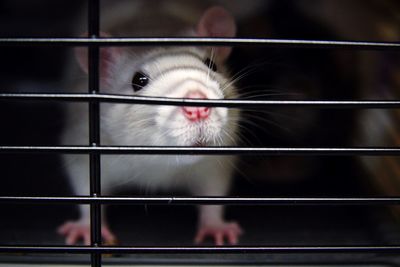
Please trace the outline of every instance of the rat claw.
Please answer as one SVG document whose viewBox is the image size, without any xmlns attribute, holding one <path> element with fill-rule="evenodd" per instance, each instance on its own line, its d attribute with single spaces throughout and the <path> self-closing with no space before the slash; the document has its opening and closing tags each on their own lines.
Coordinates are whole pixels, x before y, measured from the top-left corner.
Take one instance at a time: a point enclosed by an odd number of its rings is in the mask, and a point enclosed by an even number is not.
<svg viewBox="0 0 400 267">
<path fill-rule="evenodd" d="M 202 243 L 207 236 L 209 236 L 213 238 L 216 246 L 223 246 L 225 237 L 230 245 L 237 245 L 239 237 L 242 233 L 240 226 L 235 222 L 223 222 L 222 224 L 216 225 L 207 225 L 201 226 L 196 235 L 195 239 L 195 243 L 198 244 Z"/>
<path fill-rule="evenodd" d="M 69 222 L 71 221 L 64 223 L 64 224 L 59 227 L 58 226 L 57 232 L 58 234 L 63 235 L 64 235 L 71 229 L 73 222 Z"/>
<path fill-rule="evenodd" d="M 238 241 L 238 237 L 235 232 L 233 232 L 232 230 L 227 233 L 227 237 L 228 239 L 230 244 L 233 245 L 237 245 Z"/>
<path fill-rule="evenodd" d="M 215 236 L 215 244 L 218 246 L 223 246 L 224 244 L 224 238 L 223 233 L 218 231 L 217 233 L 216 231 L 214 238 Z"/>
<path fill-rule="evenodd" d="M 76 245 L 81 239 L 85 245 L 89 246 L 91 242 L 90 233 L 90 224 L 82 221 L 69 221 L 60 226 L 57 230 L 58 234 L 65 236 L 65 243 L 68 245 Z M 102 225 L 101 234 L 105 245 L 114 245 L 118 242 L 114 235 L 106 225 Z"/>
<path fill-rule="evenodd" d="M 104 245 L 112 246 L 113 245 L 117 245 L 118 243 L 117 239 L 113 233 L 110 230 L 107 226 L 103 226 L 101 230 L 102 236 L 104 240 Z"/>
<path fill-rule="evenodd" d="M 196 234 L 194 242 L 196 243 L 194 244 L 199 244 L 203 242 L 205 237 L 206 231 L 205 233 L 205 229 L 199 229 L 198 233 Z"/>
</svg>

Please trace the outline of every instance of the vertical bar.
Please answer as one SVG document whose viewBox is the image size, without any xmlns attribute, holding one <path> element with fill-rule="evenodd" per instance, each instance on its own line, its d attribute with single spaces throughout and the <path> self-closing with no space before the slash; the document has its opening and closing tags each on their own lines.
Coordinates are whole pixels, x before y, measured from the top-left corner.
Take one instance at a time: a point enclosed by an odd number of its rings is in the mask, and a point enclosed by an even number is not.
<svg viewBox="0 0 400 267">
<path fill-rule="evenodd" d="M 99 92 L 99 46 L 88 46 L 88 57 L 89 93 L 96 94 Z M 100 106 L 99 102 L 89 102 L 89 145 L 94 146 L 100 145 Z M 101 195 L 100 176 L 101 176 L 100 159 L 100 154 L 94 153 L 89 154 L 90 160 L 90 197 L 96 197 Z M 91 245 L 95 247 L 101 245 L 101 206 L 98 204 L 90 203 Z M 99 37 L 99 0 L 88 0 L 88 31 L 90 39 Z M 101 267 L 101 253 L 93 252 L 91 255 L 91 267 Z"/>
</svg>

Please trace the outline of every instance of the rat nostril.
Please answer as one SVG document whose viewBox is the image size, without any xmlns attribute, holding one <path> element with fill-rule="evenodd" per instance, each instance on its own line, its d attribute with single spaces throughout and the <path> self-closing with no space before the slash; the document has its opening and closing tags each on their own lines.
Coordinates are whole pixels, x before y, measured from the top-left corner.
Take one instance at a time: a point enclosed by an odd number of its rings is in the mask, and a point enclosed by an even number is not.
<svg viewBox="0 0 400 267">
<path fill-rule="evenodd" d="M 198 107 L 201 116 L 204 117 L 208 117 L 209 113 L 210 112 L 208 107 L 200 107 L 199 109 Z"/>
<path fill-rule="evenodd" d="M 197 121 L 201 120 L 206 119 L 209 117 L 211 109 L 207 107 L 182 107 L 182 110 L 185 117 L 191 121 Z"/>
<path fill-rule="evenodd" d="M 185 106 L 181 108 L 185 117 L 191 121 L 197 121 L 201 120 L 206 119 L 208 118 L 212 110 L 208 107 L 189 107 Z M 188 92 L 185 96 L 185 98 L 200 99 L 207 99 L 206 95 L 200 91 L 196 90 L 197 91 L 192 91 Z"/>
</svg>

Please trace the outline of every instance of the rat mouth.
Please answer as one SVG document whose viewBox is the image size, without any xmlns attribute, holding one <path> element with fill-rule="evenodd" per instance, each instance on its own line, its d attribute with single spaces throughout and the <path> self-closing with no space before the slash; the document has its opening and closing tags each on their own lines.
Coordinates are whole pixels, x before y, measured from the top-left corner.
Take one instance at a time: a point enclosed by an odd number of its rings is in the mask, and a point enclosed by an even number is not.
<svg viewBox="0 0 400 267">
<path fill-rule="evenodd" d="M 198 140 L 194 142 L 192 146 L 195 147 L 203 147 L 207 146 L 207 142 L 203 140 Z"/>
<path fill-rule="evenodd" d="M 192 141 L 192 146 L 197 147 L 204 147 L 209 145 L 208 135 L 205 128 L 203 127 L 198 127 L 197 130 L 197 134 L 195 134 L 193 142 Z M 203 126 L 205 125 L 200 125 Z"/>
<path fill-rule="evenodd" d="M 204 123 L 189 124 L 185 125 L 186 127 L 181 128 L 178 133 L 172 137 L 180 144 L 185 146 L 202 147 L 213 145 L 218 138 L 220 133 L 218 128 L 208 123 Z"/>
</svg>

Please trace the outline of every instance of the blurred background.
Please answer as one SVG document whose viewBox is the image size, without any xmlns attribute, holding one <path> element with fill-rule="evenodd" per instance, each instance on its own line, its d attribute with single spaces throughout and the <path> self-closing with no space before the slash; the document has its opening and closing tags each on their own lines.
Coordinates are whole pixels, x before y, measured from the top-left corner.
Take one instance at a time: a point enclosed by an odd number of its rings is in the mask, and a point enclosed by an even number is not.
<svg viewBox="0 0 400 267">
<path fill-rule="evenodd" d="M 352 49 L 314 49 L 249 47 L 235 47 L 229 63 L 232 74 L 245 73 L 236 83 L 244 99 L 335 100 L 378 99 L 398 99 L 400 82 L 399 52 L 363 51 Z M 400 4 L 394 0 L 372 0 L 336 1 L 332 0 L 206 1 L 157 1 L 178 8 L 188 2 L 198 10 L 214 3 L 222 4 L 237 17 L 238 37 L 300 39 L 383 41 L 398 42 L 400 38 Z M 333 197 L 400 196 L 400 166 L 397 157 L 367 157 L 260 156 L 241 158 L 231 196 L 293 197 Z M 227 216 L 240 222 L 245 231 L 241 245 L 398 245 L 400 241 L 399 212 L 394 208 L 374 207 L 292 206 L 263 207 L 228 207 Z M 364 146 L 398 146 L 400 141 L 398 122 L 400 114 L 397 110 L 372 110 L 288 108 L 267 108 L 263 110 L 245 110 L 242 122 L 242 141 L 237 145 L 260 147 L 341 147 Z M 0 92 L 69 92 L 64 80 L 78 77 L 65 77 L 73 61 L 72 48 L 52 46 L 22 46 L 0 46 Z M 122 245 L 191 245 L 196 228 L 196 209 L 188 206 L 127 206 L 107 207 L 110 225 L 119 237 Z M 86 30 L 82 17 L 86 9 L 85 1 L 15 0 L 1 0 L 0 5 L 0 38 L 13 37 L 65 37 L 78 36 Z M 0 101 L 0 145 L 57 145 L 63 128 L 65 103 L 37 101 Z M 67 196 L 72 194 L 59 157 L 54 155 L 12 154 L 0 154 L 0 196 Z M 66 219 L 78 216 L 76 207 L 53 205 L 0 205 L 0 244 L 63 244 L 63 240 L 54 230 Z M 365 258 L 341 255 L 334 260 L 360 260 Z M 293 255 L 286 259 L 298 262 L 312 260 Z M 123 195 L 144 194 L 133 189 L 117 193 Z M 113 5 L 116 1 L 103 0 L 103 8 Z M 383 260 L 397 263 L 396 257 L 388 257 Z M 273 262 L 281 259 L 272 257 L 267 260 Z M 164 196 L 172 193 L 160 192 Z"/>
</svg>

